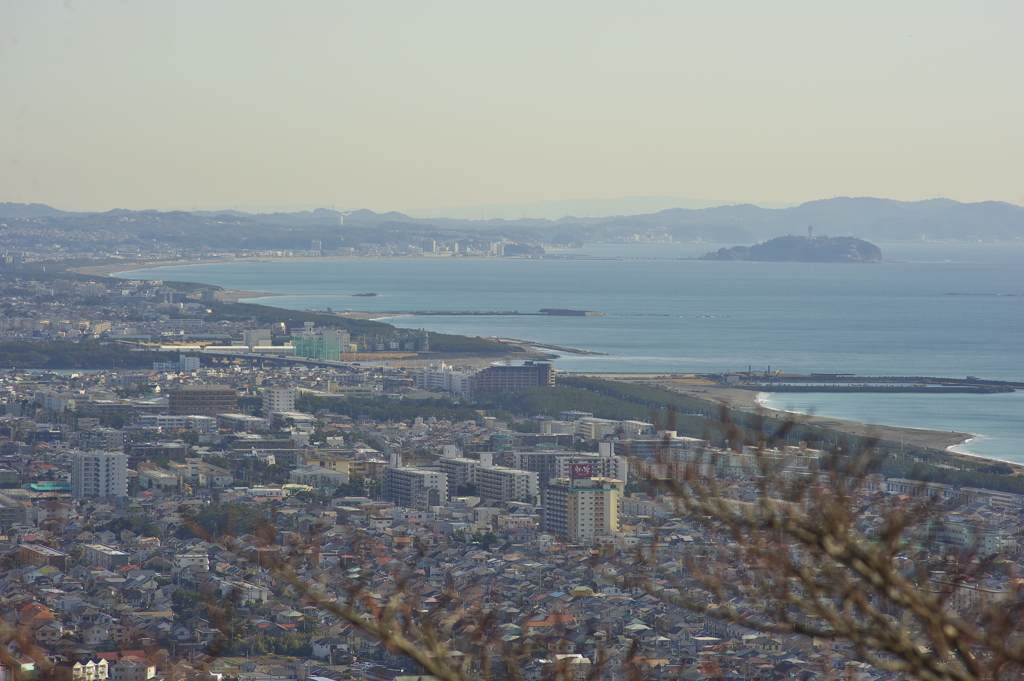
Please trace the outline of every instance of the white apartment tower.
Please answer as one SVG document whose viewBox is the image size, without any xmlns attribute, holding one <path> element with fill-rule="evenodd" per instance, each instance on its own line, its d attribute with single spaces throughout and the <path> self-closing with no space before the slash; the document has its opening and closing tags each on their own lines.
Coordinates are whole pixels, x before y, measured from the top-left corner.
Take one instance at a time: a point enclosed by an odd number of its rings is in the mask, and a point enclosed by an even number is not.
<svg viewBox="0 0 1024 681">
<path fill-rule="evenodd" d="M 263 415 L 269 417 L 274 413 L 295 412 L 295 389 L 290 387 L 269 387 L 264 389 L 263 394 Z"/>
<path fill-rule="evenodd" d="M 184 355 L 180 355 L 178 364 L 179 366 L 179 371 L 186 372 L 198 371 L 200 368 L 200 360 L 199 356 L 191 357 Z"/>
<path fill-rule="evenodd" d="M 127 455 L 120 452 L 101 452 L 78 452 L 74 454 L 72 469 L 72 493 L 75 498 L 107 498 L 127 496 Z"/>
</svg>

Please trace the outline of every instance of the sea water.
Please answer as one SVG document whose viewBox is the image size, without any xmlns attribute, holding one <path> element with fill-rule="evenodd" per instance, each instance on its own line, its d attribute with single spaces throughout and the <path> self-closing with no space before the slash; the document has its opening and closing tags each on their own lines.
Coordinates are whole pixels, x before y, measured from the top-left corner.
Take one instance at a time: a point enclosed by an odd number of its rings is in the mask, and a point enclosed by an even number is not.
<svg viewBox="0 0 1024 681">
<path fill-rule="evenodd" d="M 886 262 L 867 264 L 715 262 L 686 259 L 720 246 L 695 244 L 608 244 L 553 252 L 558 258 L 532 259 L 421 258 L 227 263 L 163 268 L 124 273 L 124 277 L 200 281 L 232 288 L 289 294 L 250 301 L 293 309 L 388 311 L 519 311 L 517 316 L 400 316 L 386 320 L 400 326 L 473 336 L 517 338 L 599 352 L 604 355 L 561 355 L 555 363 L 559 370 L 598 372 L 720 372 L 753 369 L 791 372 L 967 377 L 1024 381 L 1024 244 L 881 244 Z M 980 436 L 962 448 L 973 454 L 1024 462 L 1024 391 L 1000 395 L 842 394 L 782 394 L 769 397 L 769 406 L 882 424 L 976 433 Z M 602 311 L 602 316 L 565 317 L 534 314 L 544 307 Z M 358 292 L 375 292 L 375 297 L 351 297 Z"/>
<path fill-rule="evenodd" d="M 761 393 L 759 402 L 769 408 L 872 424 L 898 426 L 972 433 L 973 437 L 965 443 L 949 448 L 955 452 L 1024 463 L 1024 392 L 976 394 L 946 394 L 924 395 L 910 393 Z"/>
</svg>

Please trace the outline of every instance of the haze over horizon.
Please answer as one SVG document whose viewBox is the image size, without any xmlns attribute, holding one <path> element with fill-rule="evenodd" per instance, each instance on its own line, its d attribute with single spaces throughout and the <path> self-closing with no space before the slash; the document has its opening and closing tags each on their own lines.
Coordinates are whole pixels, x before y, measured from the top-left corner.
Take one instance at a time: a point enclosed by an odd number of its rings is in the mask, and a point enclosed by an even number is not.
<svg viewBox="0 0 1024 681">
<path fill-rule="evenodd" d="M 1016 85 L 1024 81 L 1024 5 L 1014 2 L 863 2 L 848 7 L 806 2 L 653 2 L 638 6 L 604 2 L 524 3 L 491 6 L 468 2 L 378 4 L 313 0 L 283 5 L 263 0 L 157 3 L 102 0 L 86 3 L 39 0 L 2 3 L 0 13 L 0 201 L 36 202 L 67 210 L 335 205 L 424 216 L 492 208 L 495 213 L 562 204 L 676 198 L 697 204 L 793 204 L 836 196 L 870 196 L 908 201 L 942 197 L 967 202 L 994 200 L 1024 205 L 1024 91 Z"/>
</svg>

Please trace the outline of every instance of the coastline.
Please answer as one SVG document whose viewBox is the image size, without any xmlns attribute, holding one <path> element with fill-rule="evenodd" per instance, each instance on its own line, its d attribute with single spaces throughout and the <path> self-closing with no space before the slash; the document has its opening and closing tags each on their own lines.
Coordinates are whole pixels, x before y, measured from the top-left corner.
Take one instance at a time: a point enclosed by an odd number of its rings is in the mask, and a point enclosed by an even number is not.
<svg viewBox="0 0 1024 681">
<path fill-rule="evenodd" d="M 639 374 L 630 376 L 622 374 L 592 374 L 588 372 L 580 375 L 591 375 L 618 380 L 633 380 L 657 385 L 707 402 L 744 410 L 759 410 L 768 415 L 780 418 L 796 418 L 802 422 L 854 435 L 870 437 L 946 452 L 951 456 L 974 460 L 999 461 L 1020 468 L 1017 464 L 954 450 L 979 436 L 974 434 L 871 424 L 774 409 L 765 406 L 758 401 L 760 393 L 719 386 L 715 384 L 676 380 L 672 375 L 656 374 Z M 116 273 L 165 267 L 238 262 L 263 262 L 353 259 L 345 256 L 327 256 L 315 258 L 266 256 L 249 258 L 180 260 L 110 263 L 93 267 L 72 268 L 68 271 L 95 276 L 111 276 Z M 287 294 L 240 290 L 219 290 L 215 298 L 228 302 L 237 302 L 242 299 L 267 298 L 296 294 Z M 339 317 L 357 319 L 378 319 L 397 316 L 394 312 L 352 312 L 336 313 Z M 539 353 L 546 347 L 543 343 L 517 340 L 516 344 Z M 469 364 L 476 358 L 466 358 L 464 363 Z M 463 362 L 454 358 L 448 362 Z"/>
<path fill-rule="evenodd" d="M 314 258 L 296 257 L 255 256 L 229 259 L 219 258 L 135 261 L 127 261 L 91 266 L 70 268 L 66 271 L 78 274 L 94 276 L 111 276 L 117 273 L 158 268 L 163 267 L 214 264 L 226 264 L 236 262 L 278 262 L 316 260 L 331 260 L 354 259 L 349 257 L 339 256 L 325 256 Z"/>
<path fill-rule="evenodd" d="M 768 416 L 784 419 L 796 419 L 803 423 L 830 429 L 856 436 L 870 437 L 892 442 L 903 442 L 909 445 L 947 452 L 950 456 L 1001 462 L 1017 467 L 1024 473 L 1024 466 L 987 457 L 950 451 L 948 448 L 964 444 L 977 435 L 966 433 L 870 424 L 798 412 L 791 412 L 769 408 L 759 402 L 758 397 L 762 394 L 747 390 L 727 387 L 687 374 L 661 374 L 657 375 L 631 374 L 606 374 L 584 373 L 583 375 L 651 384 L 713 404 L 741 410 L 758 411 Z"/>
<path fill-rule="evenodd" d="M 360 256 L 323 255 L 315 257 L 295 256 L 262 256 L 219 258 L 178 259 L 168 260 L 125 261 L 100 265 L 68 268 L 67 272 L 91 276 L 110 276 L 122 272 L 152 269 L 163 267 L 237 263 L 246 262 L 289 262 L 351 260 L 384 259 L 423 259 L 434 260 L 453 257 L 449 255 L 414 255 Z M 483 258 L 487 256 L 458 256 L 472 258 L 476 257 Z"/>
<path fill-rule="evenodd" d="M 232 262 L 262 262 L 306 260 L 308 258 L 290 257 L 261 257 L 257 258 L 240 258 L 226 261 L 219 259 L 193 260 L 155 261 L 112 263 L 103 265 L 69 268 L 68 272 L 89 276 L 112 277 L 119 273 L 173 266 L 183 266 Z M 215 292 L 214 296 L 216 300 L 231 302 L 238 302 L 243 299 L 254 298 L 283 297 L 296 294 L 232 289 L 220 289 Z M 306 295 L 329 295 L 327 294 L 302 294 Z M 322 259 L 342 259 L 326 257 Z"/>
<path fill-rule="evenodd" d="M 262 292 L 244 290 L 230 289 L 223 289 L 214 293 L 215 300 L 230 302 L 235 303 L 243 299 L 275 297 L 285 296 L 289 294 Z"/>
<path fill-rule="evenodd" d="M 883 436 L 883 431 L 900 435 L 900 440 L 913 445 L 918 441 L 943 444 L 939 447 L 929 444 L 923 445 L 935 449 L 942 449 L 950 453 L 980 458 L 973 454 L 954 452 L 951 448 L 963 445 L 978 437 L 976 434 L 951 431 L 950 432 L 904 426 L 884 426 L 876 424 L 868 424 L 805 413 L 801 411 L 776 409 L 768 406 L 764 401 L 773 393 L 767 392 L 758 392 L 754 400 L 757 409 L 765 413 L 785 417 L 798 418 L 802 421 L 816 425 L 831 423 L 855 424 L 864 428 L 864 432 L 855 433 L 893 441 L 897 438 Z"/>
</svg>

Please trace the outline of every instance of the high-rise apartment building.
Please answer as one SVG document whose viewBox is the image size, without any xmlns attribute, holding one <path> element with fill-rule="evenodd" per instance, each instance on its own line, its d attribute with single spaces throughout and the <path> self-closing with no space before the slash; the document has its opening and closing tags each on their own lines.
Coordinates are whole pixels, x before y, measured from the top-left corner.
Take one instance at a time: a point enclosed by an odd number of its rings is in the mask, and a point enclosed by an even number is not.
<svg viewBox="0 0 1024 681">
<path fill-rule="evenodd" d="M 127 455 L 120 452 L 78 452 L 74 454 L 72 465 L 72 493 L 75 498 L 103 498 L 122 497 L 127 495 Z"/>
<path fill-rule="evenodd" d="M 597 535 L 613 533 L 619 531 L 618 506 L 624 487 L 623 480 L 590 476 L 590 464 L 576 464 L 573 468 L 574 477 L 555 480 L 543 487 L 542 500 L 542 530 L 574 543 L 586 543 Z"/>
<path fill-rule="evenodd" d="M 295 389 L 290 387 L 269 387 L 264 389 L 262 407 L 264 416 L 269 417 L 274 413 L 295 412 Z"/>
<path fill-rule="evenodd" d="M 476 373 L 471 382 L 472 395 L 477 395 L 519 390 L 532 387 L 555 387 L 555 372 L 553 363 L 536 363 L 528 360 L 523 365 L 501 366 L 491 366 Z"/>
<path fill-rule="evenodd" d="M 484 499 L 501 502 L 518 501 L 525 501 L 532 504 L 536 502 L 538 491 L 538 480 L 536 472 L 512 469 L 498 466 L 478 467 L 475 474 L 476 495 Z"/>
<path fill-rule="evenodd" d="M 450 489 L 451 495 L 459 494 L 459 488 L 466 484 L 475 483 L 475 477 L 476 471 L 481 465 L 481 461 L 476 459 L 471 459 L 463 457 L 444 457 L 437 462 L 441 470 L 445 473 Z"/>
<path fill-rule="evenodd" d="M 493 465 L 492 452 L 481 452 L 479 460 L 455 456 L 458 450 L 453 446 L 445 446 L 445 456 L 438 462 L 447 479 L 451 493 L 455 495 L 462 484 L 471 483 L 476 487 L 475 495 L 487 500 L 500 502 L 525 501 L 535 503 L 539 491 L 537 474 L 532 471 L 509 468 Z"/>
<path fill-rule="evenodd" d="M 447 476 L 441 472 L 412 468 L 385 468 L 382 475 L 381 496 L 382 501 L 389 501 L 401 507 L 422 506 L 439 506 L 448 502 L 448 489 Z"/>
</svg>

